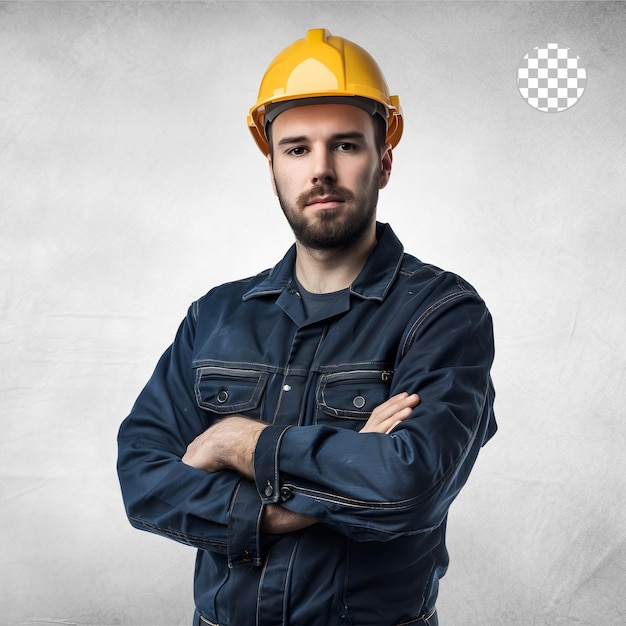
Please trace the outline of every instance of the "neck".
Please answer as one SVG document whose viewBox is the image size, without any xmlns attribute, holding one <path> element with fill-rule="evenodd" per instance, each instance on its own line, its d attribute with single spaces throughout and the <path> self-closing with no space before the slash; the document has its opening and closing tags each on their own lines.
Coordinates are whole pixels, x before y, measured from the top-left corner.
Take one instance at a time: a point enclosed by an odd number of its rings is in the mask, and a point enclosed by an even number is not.
<svg viewBox="0 0 626 626">
<path fill-rule="evenodd" d="M 376 244 L 376 234 L 375 223 L 365 236 L 348 249 L 321 250 L 309 248 L 296 241 L 296 248 L 297 252 L 295 269 L 298 280 L 307 291 L 314 293 L 328 293 L 341 290 L 350 286 L 360 272 Z"/>
</svg>

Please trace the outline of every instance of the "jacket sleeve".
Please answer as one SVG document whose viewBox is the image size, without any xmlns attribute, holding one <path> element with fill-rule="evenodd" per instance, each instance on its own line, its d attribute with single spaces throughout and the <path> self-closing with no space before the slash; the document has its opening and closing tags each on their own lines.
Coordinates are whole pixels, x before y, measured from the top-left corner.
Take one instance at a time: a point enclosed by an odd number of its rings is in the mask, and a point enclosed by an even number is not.
<svg viewBox="0 0 626 626">
<path fill-rule="evenodd" d="M 128 520 L 134 527 L 166 536 L 185 544 L 226 554 L 231 566 L 241 563 L 259 562 L 259 528 L 262 503 L 252 482 L 241 479 L 236 473 L 228 471 L 209 473 L 186 465 L 181 460 L 189 443 L 213 423 L 210 413 L 198 409 L 195 399 L 192 360 L 197 305 L 193 305 L 180 327 L 174 342 L 161 358 L 151 378 L 139 396 L 129 416 L 123 421 L 118 434 L 118 473 Z"/>
<path fill-rule="evenodd" d="M 269 427 L 261 434 L 255 453 L 255 472 L 258 492 L 265 502 L 277 502 L 294 511 L 311 516 L 352 539 L 384 541 L 433 529 L 442 522 L 451 503 L 465 483 L 481 446 L 496 430 L 492 410 L 494 394 L 490 373 L 494 352 L 491 317 L 482 300 L 473 292 L 461 290 L 442 297 L 420 314 L 406 330 L 399 350 L 390 394 L 418 392 L 421 400 L 411 417 L 395 428 L 390 435 L 371 433 L 364 434 L 329 426 Z"/>
</svg>

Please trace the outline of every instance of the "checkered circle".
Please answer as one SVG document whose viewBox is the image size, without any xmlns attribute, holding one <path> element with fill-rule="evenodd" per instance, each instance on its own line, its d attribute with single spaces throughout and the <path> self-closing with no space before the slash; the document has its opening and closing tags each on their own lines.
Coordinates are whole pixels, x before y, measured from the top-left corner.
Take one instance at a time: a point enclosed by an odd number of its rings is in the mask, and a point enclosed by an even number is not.
<svg viewBox="0 0 626 626">
<path fill-rule="evenodd" d="M 517 84 L 522 97 L 534 108 L 544 112 L 554 113 L 563 111 L 574 105 L 581 97 L 586 86 L 587 77 L 586 70 L 579 65 L 580 58 L 567 47 L 562 47 L 555 43 L 550 43 L 543 47 L 537 46 L 526 54 L 518 66 L 517 77 Z"/>
</svg>

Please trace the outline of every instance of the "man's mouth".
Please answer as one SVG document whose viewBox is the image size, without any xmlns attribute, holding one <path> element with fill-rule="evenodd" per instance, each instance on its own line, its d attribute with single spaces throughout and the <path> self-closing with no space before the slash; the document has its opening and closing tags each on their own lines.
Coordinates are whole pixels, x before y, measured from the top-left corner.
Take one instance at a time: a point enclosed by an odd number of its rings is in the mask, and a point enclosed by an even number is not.
<svg viewBox="0 0 626 626">
<path fill-rule="evenodd" d="M 317 196 L 313 198 L 307 202 L 306 206 L 315 209 L 321 209 L 319 210 L 336 208 L 344 202 L 342 198 L 332 195 L 327 195 L 323 196 Z"/>
<path fill-rule="evenodd" d="M 353 194 L 347 189 L 339 187 L 333 188 L 319 186 L 308 191 L 300 195 L 297 200 L 297 207 L 301 210 L 307 209 L 318 210 L 328 210 L 340 207 L 346 202 L 353 200 Z"/>
</svg>

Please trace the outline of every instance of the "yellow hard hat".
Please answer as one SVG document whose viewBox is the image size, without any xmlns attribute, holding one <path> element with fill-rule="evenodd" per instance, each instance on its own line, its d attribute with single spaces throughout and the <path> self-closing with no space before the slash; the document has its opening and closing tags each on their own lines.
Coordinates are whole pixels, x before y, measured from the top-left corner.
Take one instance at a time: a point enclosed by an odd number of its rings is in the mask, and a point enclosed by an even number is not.
<svg viewBox="0 0 626 626">
<path fill-rule="evenodd" d="M 274 108 L 274 117 L 281 111 L 293 106 L 317 102 L 343 101 L 368 109 L 368 102 L 372 113 L 379 113 L 387 120 L 387 140 L 394 148 L 401 138 L 403 127 L 402 115 L 398 97 L 390 95 L 383 75 L 375 60 L 363 48 L 344 38 L 333 36 L 325 29 L 312 29 L 307 32 L 306 37 L 295 42 L 278 54 L 268 68 L 262 80 L 256 104 L 251 108 L 248 117 L 248 125 L 255 141 L 265 156 L 270 152 L 266 133 L 266 122 L 271 121 L 270 111 Z M 304 100 L 308 102 L 289 103 Z"/>
</svg>

